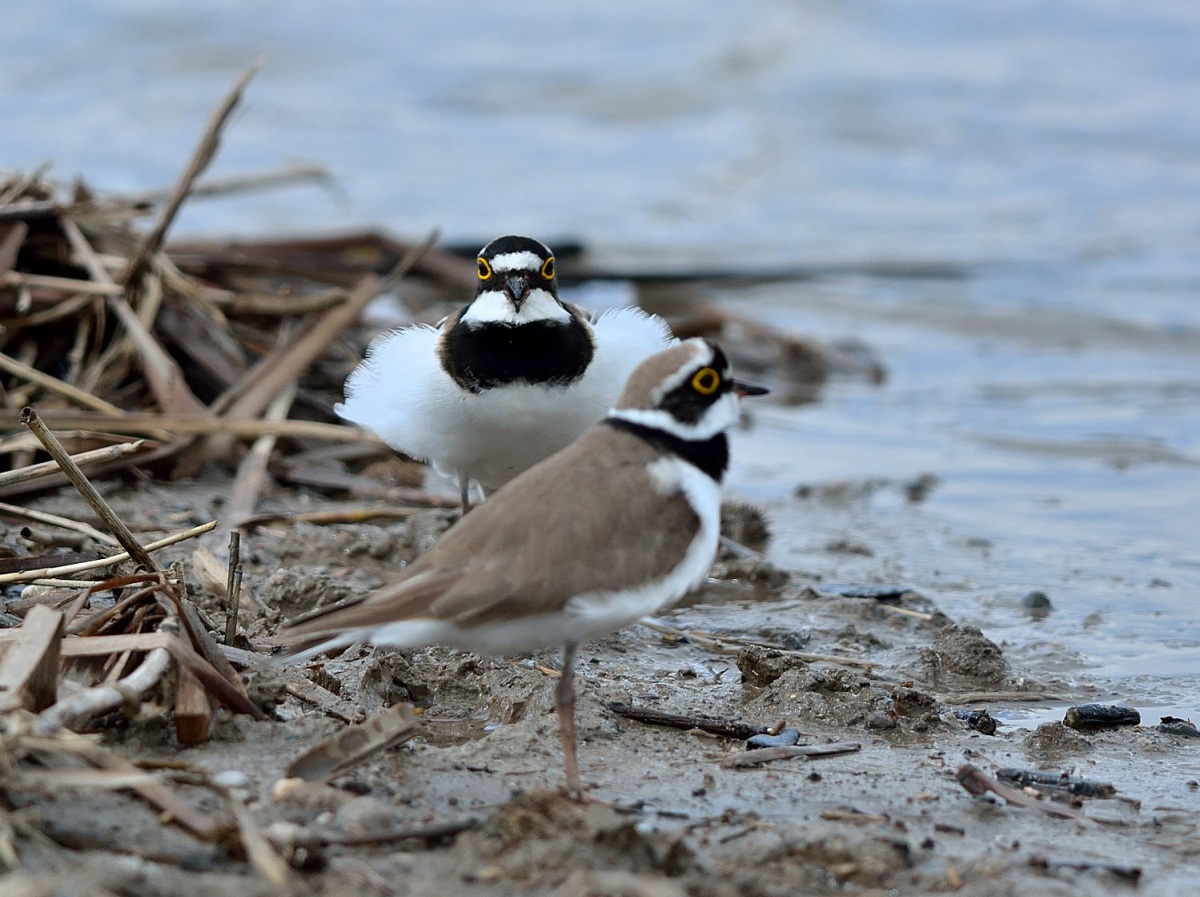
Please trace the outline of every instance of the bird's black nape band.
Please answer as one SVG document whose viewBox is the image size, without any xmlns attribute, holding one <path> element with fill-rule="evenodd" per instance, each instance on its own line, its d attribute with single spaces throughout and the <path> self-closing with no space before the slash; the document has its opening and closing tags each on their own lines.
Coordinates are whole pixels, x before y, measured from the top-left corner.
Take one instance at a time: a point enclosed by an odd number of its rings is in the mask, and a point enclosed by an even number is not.
<svg viewBox="0 0 1200 897">
<path fill-rule="evenodd" d="M 729 457 L 729 446 L 726 434 L 721 432 L 705 440 L 688 440 L 656 428 L 611 417 L 604 420 L 605 425 L 633 434 L 661 450 L 677 456 L 698 468 L 720 484 L 728 467 Z"/>
</svg>

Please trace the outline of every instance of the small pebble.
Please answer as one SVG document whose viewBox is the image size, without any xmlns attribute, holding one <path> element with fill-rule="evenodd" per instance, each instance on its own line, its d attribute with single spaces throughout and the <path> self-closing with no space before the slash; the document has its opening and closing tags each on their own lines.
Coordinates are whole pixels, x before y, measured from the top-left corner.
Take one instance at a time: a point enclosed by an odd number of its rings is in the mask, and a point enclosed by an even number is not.
<svg viewBox="0 0 1200 897">
<path fill-rule="evenodd" d="M 963 722 L 970 728 L 987 735 L 994 735 L 997 729 L 998 724 L 986 709 L 969 710 L 963 709 L 957 709 L 953 711 L 955 717 Z"/>
<path fill-rule="evenodd" d="M 798 728 L 788 727 L 781 730 L 777 735 L 761 734 L 753 736 L 747 740 L 747 747 L 751 749 L 778 746 L 792 746 L 798 744 L 801 734 Z"/>
<path fill-rule="evenodd" d="M 332 821 L 334 827 L 352 834 L 366 834 L 389 830 L 397 824 L 398 810 L 391 804 L 373 797 L 364 796 L 355 798 L 345 804 L 337 810 Z"/>
<path fill-rule="evenodd" d="M 243 772 L 239 770 L 223 770 L 212 777 L 213 784 L 225 788 L 249 789 L 252 783 L 249 777 Z"/>
<path fill-rule="evenodd" d="M 1028 593 L 1022 600 L 1022 605 L 1030 618 L 1036 622 L 1040 622 L 1050 615 L 1053 609 L 1051 601 L 1044 592 L 1037 590 Z"/>
<path fill-rule="evenodd" d="M 1186 737 L 1196 738 L 1200 738 L 1200 731 L 1190 720 L 1173 717 L 1160 717 L 1159 731 L 1164 733 Z"/>
<path fill-rule="evenodd" d="M 1039 590 L 1034 590 L 1025 595 L 1021 602 L 1023 606 L 1030 609 L 1052 609 L 1052 603 L 1045 593 Z"/>
<path fill-rule="evenodd" d="M 897 728 L 897 718 L 895 712 L 883 710 L 878 710 L 868 714 L 865 720 L 864 724 L 867 729 L 874 729 L 878 730 L 889 729 Z"/>
</svg>

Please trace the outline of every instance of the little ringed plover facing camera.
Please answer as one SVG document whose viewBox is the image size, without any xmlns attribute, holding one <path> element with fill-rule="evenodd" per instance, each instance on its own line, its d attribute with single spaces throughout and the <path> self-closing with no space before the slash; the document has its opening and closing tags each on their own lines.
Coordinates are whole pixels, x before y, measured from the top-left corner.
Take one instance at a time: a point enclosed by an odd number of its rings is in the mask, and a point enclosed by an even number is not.
<svg viewBox="0 0 1200 897">
<path fill-rule="evenodd" d="M 566 646 L 556 698 L 568 792 L 583 795 L 576 756 L 573 668 L 577 646 L 665 608 L 704 580 L 718 544 L 722 479 L 728 463 L 727 430 L 739 419 L 738 397 L 767 391 L 733 380 L 725 354 L 714 344 L 697 337 L 653 355 L 638 366 L 609 414 L 566 448 L 518 476 L 449 530 L 390 586 L 292 622 L 282 635 L 304 658 L 359 642 L 409 647 L 437 644 L 490 654 L 523 652 L 557 644 Z"/>
<path fill-rule="evenodd" d="M 458 476 L 465 511 L 469 506 L 469 482 L 475 480 L 489 495 L 521 472 L 564 447 L 604 416 L 638 362 L 672 342 L 666 322 L 633 306 L 609 310 L 592 319 L 586 311 L 559 299 L 553 253 L 543 244 L 524 236 L 503 236 L 483 247 L 477 260 L 478 286 L 474 300 L 435 326 L 410 325 L 376 338 L 363 361 L 345 382 L 346 401 L 335 409 L 339 415 L 372 431 L 395 449 Z"/>
</svg>

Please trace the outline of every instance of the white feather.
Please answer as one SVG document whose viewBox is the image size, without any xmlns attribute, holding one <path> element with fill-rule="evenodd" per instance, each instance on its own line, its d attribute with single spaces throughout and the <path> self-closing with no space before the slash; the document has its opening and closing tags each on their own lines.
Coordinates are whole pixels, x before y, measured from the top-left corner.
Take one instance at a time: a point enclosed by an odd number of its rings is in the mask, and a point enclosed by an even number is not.
<svg viewBox="0 0 1200 897">
<path fill-rule="evenodd" d="M 607 310 L 591 325 L 595 357 L 583 375 L 568 385 L 554 386 L 515 383 L 474 394 L 464 391 L 441 367 L 437 353 L 438 329 L 422 325 L 406 327 L 381 336 L 373 342 L 364 360 L 346 381 L 346 401 L 335 409 L 340 416 L 372 431 L 395 449 L 450 473 L 464 473 L 492 492 L 517 474 L 574 441 L 586 429 L 603 418 L 616 399 L 630 373 L 646 357 L 666 347 L 672 341 L 666 322 L 635 307 Z"/>
</svg>

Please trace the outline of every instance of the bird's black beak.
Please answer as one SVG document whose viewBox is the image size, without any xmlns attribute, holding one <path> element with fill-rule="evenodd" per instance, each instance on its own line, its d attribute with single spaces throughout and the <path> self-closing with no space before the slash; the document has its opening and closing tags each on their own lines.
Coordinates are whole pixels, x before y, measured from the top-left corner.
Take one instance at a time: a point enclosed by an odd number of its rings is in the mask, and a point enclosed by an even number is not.
<svg viewBox="0 0 1200 897">
<path fill-rule="evenodd" d="M 732 380 L 732 389 L 739 397 L 754 396 L 761 396 L 769 393 L 769 389 L 758 385 L 745 383 L 737 380 Z"/>
<path fill-rule="evenodd" d="M 530 289 L 528 279 L 522 275 L 511 275 L 505 279 L 503 290 L 505 294 L 513 304 L 518 311 L 528 295 Z"/>
</svg>

